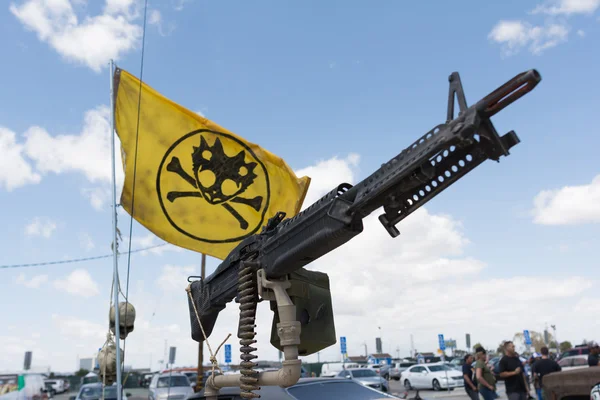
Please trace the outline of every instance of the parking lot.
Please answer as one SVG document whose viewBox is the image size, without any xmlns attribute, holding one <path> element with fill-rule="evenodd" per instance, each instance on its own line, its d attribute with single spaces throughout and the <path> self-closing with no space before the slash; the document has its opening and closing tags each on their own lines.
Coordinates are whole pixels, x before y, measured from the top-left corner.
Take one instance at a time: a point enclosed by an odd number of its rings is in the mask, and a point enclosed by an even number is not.
<svg viewBox="0 0 600 400">
<path fill-rule="evenodd" d="M 123 393 L 129 393 L 132 395 L 126 399 L 128 400 L 148 400 L 148 388 L 125 388 Z M 71 392 L 59 394 L 54 396 L 52 400 L 68 400 L 72 396 L 77 396 L 77 391 L 71 391 Z"/>
<path fill-rule="evenodd" d="M 470 400 L 463 387 L 448 391 L 444 390 L 438 391 L 431 389 L 420 390 L 419 394 L 423 399 L 440 398 L 452 398 L 452 400 Z M 390 390 L 391 394 L 401 397 L 404 397 L 405 389 L 400 381 L 390 380 Z M 504 383 L 500 380 L 497 384 L 497 392 L 501 398 L 506 397 Z M 412 390 L 408 392 L 408 398 L 413 398 L 417 391 Z"/>
</svg>

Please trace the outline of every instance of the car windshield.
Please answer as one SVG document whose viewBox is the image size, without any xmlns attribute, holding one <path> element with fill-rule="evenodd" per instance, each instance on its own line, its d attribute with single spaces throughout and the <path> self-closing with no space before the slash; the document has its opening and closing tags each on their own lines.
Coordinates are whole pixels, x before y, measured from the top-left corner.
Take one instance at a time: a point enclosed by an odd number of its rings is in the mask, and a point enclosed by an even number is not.
<svg viewBox="0 0 600 400">
<path fill-rule="evenodd" d="M 444 371 L 450 370 L 450 368 L 445 365 L 434 365 L 432 366 L 428 366 L 428 367 L 431 372 L 435 372 Z"/>
<path fill-rule="evenodd" d="M 102 397 L 102 386 L 95 386 L 93 387 L 86 387 L 82 388 L 80 395 L 80 399 L 97 399 Z M 116 390 L 116 386 L 106 386 L 104 390 L 104 398 L 116 398 L 117 396 Z"/>
<path fill-rule="evenodd" d="M 303 385 L 299 385 L 288 388 L 287 391 L 298 400 L 331 399 L 360 400 L 368 400 L 381 399 L 389 396 L 377 391 L 368 388 L 358 383 L 351 381 L 342 381 L 340 382 L 332 382 L 314 383 Z"/>
<path fill-rule="evenodd" d="M 167 377 L 169 376 L 165 377 L 161 377 L 159 378 L 157 383 L 157 387 L 160 388 L 168 387 L 169 385 L 169 378 L 170 380 L 170 387 L 190 386 L 190 384 L 188 378 L 184 376 L 175 376 Z"/>
<path fill-rule="evenodd" d="M 357 370 L 351 371 L 353 377 L 355 378 L 372 377 L 377 376 L 376 372 L 374 370 L 370 369 L 361 369 Z"/>
</svg>

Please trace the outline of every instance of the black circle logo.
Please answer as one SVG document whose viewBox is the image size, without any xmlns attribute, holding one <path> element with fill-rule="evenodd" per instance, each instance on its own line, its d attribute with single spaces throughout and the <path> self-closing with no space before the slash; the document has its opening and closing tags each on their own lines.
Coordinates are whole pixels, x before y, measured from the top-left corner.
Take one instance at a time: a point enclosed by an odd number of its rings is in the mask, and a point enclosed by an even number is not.
<svg viewBox="0 0 600 400">
<path fill-rule="evenodd" d="M 263 223 L 270 199 L 270 187 L 267 169 L 249 146 L 230 134 L 202 129 L 188 133 L 172 144 L 166 152 L 159 166 L 156 184 L 159 202 L 166 218 L 175 229 L 191 238 L 208 243 L 221 243 L 236 242 L 256 233 Z"/>
</svg>

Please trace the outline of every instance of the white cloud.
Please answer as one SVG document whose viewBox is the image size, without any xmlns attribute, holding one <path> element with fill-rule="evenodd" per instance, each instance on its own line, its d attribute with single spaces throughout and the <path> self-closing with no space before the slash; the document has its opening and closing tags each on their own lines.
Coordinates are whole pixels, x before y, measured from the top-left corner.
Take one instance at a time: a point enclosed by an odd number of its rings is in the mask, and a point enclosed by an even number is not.
<svg viewBox="0 0 600 400">
<path fill-rule="evenodd" d="M 566 186 L 560 189 L 548 190 L 541 191 L 534 197 L 533 219 L 535 223 L 545 225 L 571 225 L 587 223 L 600 223 L 600 175 L 592 179 L 591 183 L 577 186 Z"/>
<path fill-rule="evenodd" d="M 132 239 L 132 250 L 151 247 L 161 245 L 159 244 L 164 244 L 163 246 L 157 247 L 139 252 L 138 254 L 143 256 L 152 255 L 161 255 L 167 252 L 182 252 L 185 250 L 183 248 L 164 242 L 155 235 L 149 232 L 146 236 L 134 236 Z M 128 247 L 128 238 L 124 237 L 123 245 L 121 245 L 120 250 L 122 253 L 127 251 L 126 247 Z"/>
<path fill-rule="evenodd" d="M 95 248 L 95 245 L 90 235 L 86 233 L 81 233 L 79 236 L 80 243 L 83 248 L 87 251 L 89 251 Z"/>
<path fill-rule="evenodd" d="M 174 9 L 177 11 L 179 11 L 183 10 L 185 3 L 187 3 L 191 1 L 192 0 L 173 0 L 171 1 L 175 3 L 174 5 Z"/>
<path fill-rule="evenodd" d="M 28 236 L 40 236 L 46 238 L 50 238 L 57 227 L 57 223 L 52 220 L 44 217 L 35 217 L 25 228 L 25 234 Z"/>
<path fill-rule="evenodd" d="M 579 29 L 577 32 L 577 35 L 581 37 L 585 37 L 585 32 L 583 30 Z"/>
<path fill-rule="evenodd" d="M 552 23 L 542 26 L 534 26 L 527 22 L 518 20 L 502 20 L 497 23 L 489 34 L 488 39 L 502 45 L 502 51 L 505 56 L 510 56 L 516 54 L 524 48 L 528 48 L 531 53 L 535 55 L 540 55 L 546 50 L 567 41 L 570 28 L 563 24 L 557 23 Z"/>
<path fill-rule="evenodd" d="M 40 182 L 41 176 L 47 174 L 82 173 L 88 181 L 96 186 L 83 188 L 81 192 L 84 197 L 88 198 L 93 208 L 97 210 L 104 210 L 111 202 L 112 195 L 110 183 L 112 179 L 112 169 L 109 112 L 109 108 L 105 106 L 100 106 L 85 112 L 82 131 L 77 134 L 58 134 L 52 135 L 44 129 L 38 126 L 31 126 L 24 134 L 25 144 L 13 144 L 13 148 L 17 147 L 19 152 L 28 157 L 33 163 L 35 167 L 34 182 Z M 121 152 L 117 150 L 115 156 L 116 169 L 117 199 L 119 198 L 124 179 Z M 118 150 L 121 142 L 115 133 L 115 145 Z M 28 171 L 24 166 L 19 166 L 20 171 Z M 2 133 L 0 130 L 0 150 Z"/>
<path fill-rule="evenodd" d="M 24 286 L 28 288 L 37 289 L 43 284 L 48 281 L 48 275 L 36 275 L 28 279 L 24 273 L 20 273 L 16 279 L 16 283 Z"/>
<path fill-rule="evenodd" d="M 111 157 L 110 136 L 109 107 L 101 106 L 85 113 L 83 130 L 79 135 L 69 135 L 63 134 L 52 136 L 43 128 L 35 126 L 28 129 L 24 134 L 26 138 L 25 151 L 28 156 L 35 161 L 36 169 L 43 173 L 54 173 L 59 174 L 73 171 L 82 172 L 90 182 L 111 181 Z"/>
<path fill-rule="evenodd" d="M 89 298 L 99 294 L 99 290 L 98 286 L 86 269 L 76 269 L 63 279 L 58 279 L 53 282 L 56 289 L 67 292 L 74 295 Z"/>
<path fill-rule="evenodd" d="M 95 210 L 100 211 L 104 211 L 108 205 L 112 203 L 111 197 L 112 193 L 108 184 L 103 186 L 96 187 L 90 188 L 85 188 L 81 189 L 81 194 L 89 200 L 91 205 Z"/>
<path fill-rule="evenodd" d="M 593 14 L 600 6 L 600 0 L 552 0 L 536 7 L 536 8 L 530 12 L 533 14 L 543 13 L 553 15 L 563 15 L 570 16 L 576 14 Z"/>
<path fill-rule="evenodd" d="M 60 333 L 62 335 L 70 338 L 87 339 L 96 339 L 95 345 L 102 344 L 108 331 L 108 326 L 74 317 L 57 314 L 52 314 L 52 319 L 55 323 L 56 328 Z"/>
<path fill-rule="evenodd" d="M 162 290 L 169 291 L 181 291 L 182 294 L 185 294 L 185 289 L 188 285 L 187 278 L 191 275 L 200 275 L 200 268 L 192 266 L 181 266 L 165 265 L 162 269 L 162 273 L 156 280 L 156 285 L 160 287 Z"/>
<path fill-rule="evenodd" d="M 175 28 L 175 23 L 168 23 L 168 29 L 165 29 L 165 22 L 160 11 L 156 10 L 150 10 L 148 17 L 148 24 L 156 26 L 158 31 L 161 36 L 167 36 L 173 32 Z"/>
<path fill-rule="evenodd" d="M 107 0 L 102 14 L 94 16 L 86 15 L 82 17 L 78 16 L 75 9 L 76 1 L 62 0 L 45 1 L 41 0 L 28 0 L 19 5 L 11 4 L 10 11 L 27 29 L 36 33 L 40 41 L 45 42 L 68 61 L 84 65 L 97 72 L 107 65 L 111 58 L 117 60 L 127 53 L 135 49 L 142 34 L 142 28 L 134 22 L 139 16 L 139 5 L 137 0 Z"/>
<path fill-rule="evenodd" d="M 41 175 L 35 172 L 29 162 L 24 156 L 24 145 L 16 143 L 16 134 L 6 128 L 0 127 L 0 154 L 3 154 L 0 158 L 0 188 L 4 187 L 7 191 L 11 191 L 17 188 L 30 184 L 38 184 L 41 180 Z"/>
<path fill-rule="evenodd" d="M 305 198 L 302 209 L 306 208 L 333 189 L 341 183 L 350 183 L 349 180 L 353 179 L 360 159 L 360 155 L 352 153 L 343 159 L 336 157 L 326 160 L 320 160 L 315 165 L 303 168 L 295 171 L 296 176 L 306 176 L 311 177 L 311 181 L 308 192 Z M 327 179 L 320 179 L 326 173 Z"/>
</svg>

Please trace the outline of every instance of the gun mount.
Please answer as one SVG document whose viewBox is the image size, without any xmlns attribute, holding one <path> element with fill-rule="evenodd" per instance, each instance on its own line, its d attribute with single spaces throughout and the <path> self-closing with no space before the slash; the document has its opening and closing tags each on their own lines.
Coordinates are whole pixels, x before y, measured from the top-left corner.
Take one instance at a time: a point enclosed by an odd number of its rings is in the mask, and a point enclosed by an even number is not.
<svg viewBox="0 0 600 400">
<path fill-rule="evenodd" d="M 336 343 L 333 323 L 329 324 L 328 332 L 319 331 L 328 340 L 316 340 L 308 335 L 316 330 L 304 329 L 311 323 L 319 323 L 319 318 L 309 319 L 301 323 L 293 303 L 288 304 L 287 284 L 274 284 L 275 297 L 267 295 L 258 288 L 268 288 L 268 282 L 298 282 L 298 273 L 307 272 L 303 267 L 344 244 L 363 231 L 363 219 L 382 206 L 384 213 L 379 216 L 379 221 L 393 238 L 401 234 L 395 225 L 488 159 L 498 161 L 501 156 L 508 156 L 511 148 L 521 141 L 513 130 L 499 136 L 491 121 L 491 117 L 533 89 L 541 80 L 540 74 L 533 69 L 517 75 L 473 105 L 468 107 L 458 72 L 450 74 L 446 123 L 439 124 L 355 186 L 344 182 L 297 215 L 285 220 L 285 213 L 279 213 L 272 217 L 260 233 L 245 239 L 237 245 L 213 273 L 203 281 L 195 281 L 191 284 L 189 301 L 192 339 L 201 341 L 210 336 L 219 313 L 236 295 L 240 306 L 240 324 L 238 330 L 243 361 L 241 375 L 213 376 L 207 380 L 206 395 L 224 386 L 239 386 L 243 388 L 242 396 L 246 398 L 259 397 L 251 390 L 258 390 L 260 384 L 289 386 L 298 381 L 295 361 L 299 355 L 308 355 Z M 279 324 L 274 324 L 288 363 L 275 374 L 253 372 L 253 353 L 255 312 L 259 297 L 271 301 L 272 309 L 278 310 Z M 326 280 L 325 295 L 309 300 L 320 304 L 317 315 L 332 317 L 329 286 Z M 314 343 L 298 352 L 299 345 L 306 341 Z M 455 118 L 455 103 L 458 103 L 459 111 Z M 282 337 L 280 330 L 288 332 Z M 280 303 L 287 307 L 283 312 Z M 290 333 L 293 325 L 295 334 Z"/>
</svg>

